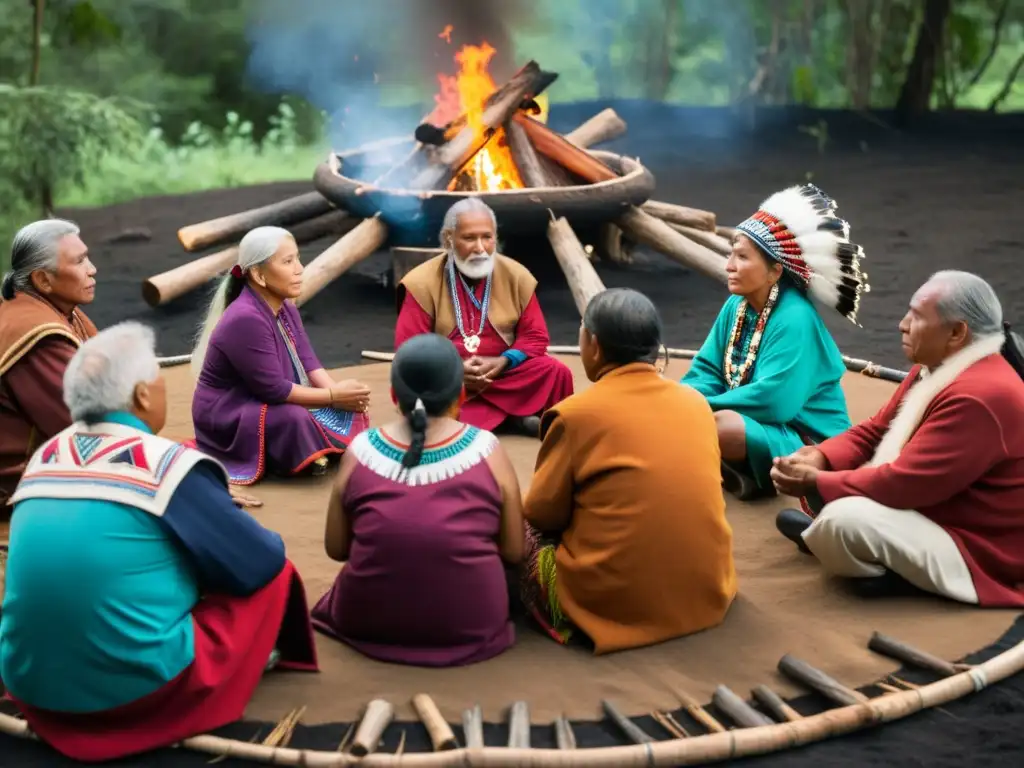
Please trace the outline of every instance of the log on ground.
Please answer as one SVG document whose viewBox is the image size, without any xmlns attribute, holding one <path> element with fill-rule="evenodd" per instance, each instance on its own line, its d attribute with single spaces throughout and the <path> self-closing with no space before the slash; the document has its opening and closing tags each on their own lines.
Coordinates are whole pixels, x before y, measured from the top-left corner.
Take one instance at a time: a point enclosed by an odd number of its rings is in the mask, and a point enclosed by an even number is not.
<svg viewBox="0 0 1024 768">
<path fill-rule="evenodd" d="M 564 273 L 579 312 L 582 317 L 591 299 L 596 295 L 604 291 L 605 287 L 590 261 L 584 248 L 566 218 L 551 220 L 548 229 L 548 238 L 560 266 Z"/>
<path fill-rule="evenodd" d="M 645 213 L 672 224 L 676 224 L 691 227 L 713 233 L 716 233 L 716 216 L 712 212 L 664 202 L 650 200 L 642 206 Z"/>
<path fill-rule="evenodd" d="M 663 221 L 651 216 L 636 206 L 632 207 L 615 222 L 632 240 L 648 246 L 687 267 L 712 278 L 723 284 L 727 282 L 725 267 L 726 262 L 720 255 L 680 234 Z"/>
<path fill-rule="evenodd" d="M 262 207 L 199 223 L 181 228 L 178 232 L 178 238 L 184 249 L 191 252 L 226 243 L 239 238 L 253 228 L 272 225 L 283 226 L 307 220 L 329 212 L 333 207 L 331 203 L 319 193 L 314 191 Z"/>
<path fill-rule="evenodd" d="M 228 271 L 237 261 L 238 247 L 237 245 L 199 258 L 168 271 L 149 278 L 142 285 L 143 298 L 152 307 L 161 306 L 204 285 L 214 278 Z M 334 210 L 311 220 L 301 222 L 287 227 L 299 244 L 312 242 L 331 234 L 341 235 L 353 228 L 360 221 L 343 210 Z"/>
<path fill-rule="evenodd" d="M 607 108 L 564 136 L 567 141 L 579 147 L 588 147 L 618 138 L 626 133 L 628 127 L 623 119 L 611 108 Z"/>
<path fill-rule="evenodd" d="M 628 265 L 633 263 L 633 258 L 629 251 L 628 244 L 624 237 L 621 229 L 613 223 L 605 223 L 600 226 L 597 247 L 599 257 L 611 263 L 622 265 Z"/>
<path fill-rule="evenodd" d="M 306 268 L 301 293 L 295 303 L 299 306 L 303 305 L 318 293 L 327 285 L 353 266 L 367 258 L 384 244 L 388 236 L 388 226 L 380 219 L 379 214 L 362 222 L 314 259 Z"/>
</svg>

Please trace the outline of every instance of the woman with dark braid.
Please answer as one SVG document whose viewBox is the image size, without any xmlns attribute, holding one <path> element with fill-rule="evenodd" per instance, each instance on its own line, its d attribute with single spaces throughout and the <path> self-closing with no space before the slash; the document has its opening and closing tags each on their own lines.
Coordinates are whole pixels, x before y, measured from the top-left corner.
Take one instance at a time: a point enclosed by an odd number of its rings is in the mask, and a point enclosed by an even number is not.
<svg viewBox="0 0 1024 768">
<path fill-rule="evenodd" d="M 457 421 L 464 398 L 462 358 L 450 340 L 435 334 L 413 336 L 398 349 L 391 370 L 392 398 L 403 418 L 359 434 L 343 457 L 328 512 L 324 543 L 329 557 L 344 564 L 332 588 L 319 600 L 312 613 L 314 627 L 368 656 L 387 662 L 436 667 L 466 665 L 498 656 L 514 642 L 504 564 L 514 565 L 522 561 L 525 543 L 521 493 L 512 464 L 494 434 Z"/>
</svg>

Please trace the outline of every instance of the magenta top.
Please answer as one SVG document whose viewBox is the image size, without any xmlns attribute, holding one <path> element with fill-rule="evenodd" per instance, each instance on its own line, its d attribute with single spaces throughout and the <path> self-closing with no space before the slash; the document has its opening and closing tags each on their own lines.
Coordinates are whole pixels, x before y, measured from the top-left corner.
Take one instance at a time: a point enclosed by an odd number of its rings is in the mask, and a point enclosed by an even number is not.
<svg viewBox="0 0 1024 768">
<path fill-rule="evenodd" d="M 516 636 L 509 615 L 509 601 L 504 568 L 498 549 L 502 503 L 502 494 L 486 460 L 498 442 L 492 433 L 466 426 L 443 443 L 426 446 L 421 463 L 410 471 L 400 467 L 406 447 L 376 428 L 361 433 L 349 446 L 358 461 L 343 494 L 342 503 L 352 525 L 351 554 L 331 589 L 319 600 L 312 613 L 314 627 L 373 658 L 389 662 L 436 667 L 471 664 L 494 657 L 512 645 Z"/>
</svg>

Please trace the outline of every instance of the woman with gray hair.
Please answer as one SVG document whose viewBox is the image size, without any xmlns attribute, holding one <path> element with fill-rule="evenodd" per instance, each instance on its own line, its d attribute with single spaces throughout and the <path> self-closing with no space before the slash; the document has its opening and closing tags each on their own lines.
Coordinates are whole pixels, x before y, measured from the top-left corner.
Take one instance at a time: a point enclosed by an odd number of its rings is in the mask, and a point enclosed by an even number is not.
<svg viewBox="0 0 1024 768">
<path fill-rule="evenodd" d="M 329 456 L 342 455 L 353 438 L 368 426 L 369 388 L 355 380 L 336 382 L 316 357 L 294 302 L 301 292 L 303 270 L 296 241 L 286 229 L 262 226 L 249 232 L 240 243 L 237 263 L 219 285 L 191 359 L 198 380 L 192 406 L 197 447 L 225 464 L 235 485 L 255 484 L 267 470 L 284 475 L 295 475 L 306 471 L 325 472 Z"/>
<path fill-rule="evenodd" d="M 73 222 L 47 218 L 25 226 L 14 237 L 11 253 L 11 269 L 3 278 L 0 288 L 0 455 L 0 519 L 4 514 L 6 500 L 16 487 L 28 457 L 42 440 L 49 438 L 69 425 L 72 420 L 62 399 L 62 378 L 67 364 L 81 343 L 96 334 L 96 328 L 80 307 L 94 299 L 96 270 Z"/>
<path fill-rule="evenodd" d="M 75 421 L 35 451 L 14 496 L 17 525 L 12 528 L 3 614 L 0 618 L 0 674 L 9 695 L 35 733 L 68 758 L 98 763 L 165 746 L 238 720 L 267 668 L 316 671 L 316 656 L 302 582 L 286 555 L 283 540 L 233 504 L 224 467 L 208 456 L 158 435 L 166 416 L 165 387 L 155 352 L 153 330 L 129 321 L 108 328 L 85 343 L 66 367 L 64 397 Z"/>
</svg>

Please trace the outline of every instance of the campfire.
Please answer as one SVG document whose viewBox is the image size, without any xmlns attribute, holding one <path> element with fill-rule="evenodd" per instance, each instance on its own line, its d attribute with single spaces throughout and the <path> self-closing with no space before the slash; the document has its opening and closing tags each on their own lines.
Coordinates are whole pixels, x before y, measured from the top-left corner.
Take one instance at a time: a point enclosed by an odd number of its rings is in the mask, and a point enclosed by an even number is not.
<svg viewBox="0 0 1024 768">
<path fill-rule="evenodd" d="M 308 264 L 298 305 L 306 302 L 355 265 L 389 243 L 392 247 L 394 283 L 417 264 L 437 254 L 436 238 L 445 210 L 464 196 L 477 195 L 495 211 L 503 233 L 545 232 L 581 313 L 592 295 L 605 289 L 590 260 L 598 258 L 621 264 L 632 262 L 631 247 L 642 244 L 723 284 L 732 230 L 718 226 L 713 212 L 652 200 L 656 178 L 639 160 L 589 148 L 624 135 L 627 124 L 609 108 L 563 136 L 549 127 L 545 90 L 559 78 L 530 60 L 505 83 L 495 84 L 489 67 L 496 50 L 486 43 L 464 46 L 454 55 L 455 75 L 441 74 L 434 106 L 410 136 L 385 139 L 331 155 L 314 171 L 314 191 L 261 208 L 181 228 L 177 234 L 186 251 L 194 252 L 235 243 L 252 227 L 272 224 L 287 227 L 301 244 L 332 235 L 340 238 Z M 226 272 L 236 262 L 236 244 L 144 281 L 143 296 L 153 306 L 163 305 Z M 583 245 L 575 230 L 582 227 L 597 233 L 595 247 Z"/>
</svg>

